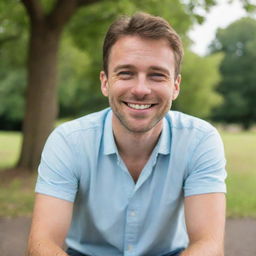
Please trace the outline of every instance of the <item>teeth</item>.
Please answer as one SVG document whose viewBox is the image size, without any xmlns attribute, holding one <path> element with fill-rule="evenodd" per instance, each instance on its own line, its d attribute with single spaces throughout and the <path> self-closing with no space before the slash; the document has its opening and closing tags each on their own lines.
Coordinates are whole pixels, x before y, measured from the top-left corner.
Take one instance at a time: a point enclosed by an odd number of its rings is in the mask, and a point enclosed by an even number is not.
<svg viewBox="0 0 256 256">
<path fill-rule="evenodd" d="M 128 106 L 134 109 L 146 109 L 151 107 L 151 105 L 146 105 L 132 104 L 128 103 Z"/>
</svg>

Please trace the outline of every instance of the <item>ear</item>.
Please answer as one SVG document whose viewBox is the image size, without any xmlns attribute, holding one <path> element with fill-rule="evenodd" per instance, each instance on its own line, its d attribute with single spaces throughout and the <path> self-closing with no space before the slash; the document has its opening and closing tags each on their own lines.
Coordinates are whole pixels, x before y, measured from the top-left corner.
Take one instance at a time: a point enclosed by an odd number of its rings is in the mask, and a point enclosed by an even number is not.
<svg viewBox="0 0 256 256">
<path fill-rule="evenodd" d="M 180 73 L 176 78 L 174 84 L 174 88 L 173 93 L 172 100 L 174 100 L 178 97 L 180 90 L 181 77 Z"/>
<path fill-rule="evenodd" d="M 104 71 L 101 71 L 100 73 L 101 89 L 103 95 L 107 97 L 108 97 L 108 80 L 106 75 Z"/>
</svg>

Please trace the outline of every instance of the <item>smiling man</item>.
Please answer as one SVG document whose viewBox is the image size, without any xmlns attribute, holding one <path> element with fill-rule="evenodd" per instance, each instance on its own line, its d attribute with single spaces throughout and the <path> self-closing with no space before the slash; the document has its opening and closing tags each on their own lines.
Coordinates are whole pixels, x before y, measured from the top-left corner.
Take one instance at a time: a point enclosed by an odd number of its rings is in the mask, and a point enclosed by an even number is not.
<svg viewBox="0 0 256 256">
<path fill-rule="evenodd" d="M 102 93 L 109 99 L 110 108 L 94 113 L 64 124 L 57 128 L 49 137 L 43 151 L 36 188 L 37 193 L 28 248 L 28 256 L 85 256 L 138 256 L 142 255 L 149 256 L 222 256 L 225 219 L 225 162 L 222 142 L 215 128 L 206 122 L 179 112 L 170 111 L 172 103 L 178 96 L 181 82 L 180 67 L 183 51 L 179 36 L 164 19 L 139 12 L 131 17 L 122 17 L 113 23 L 106 34 L 103 50 L 103 70 L 100 75 Z M 68 249 L 64 252 L 63 245 L 65 238 Z"/>
</svg>

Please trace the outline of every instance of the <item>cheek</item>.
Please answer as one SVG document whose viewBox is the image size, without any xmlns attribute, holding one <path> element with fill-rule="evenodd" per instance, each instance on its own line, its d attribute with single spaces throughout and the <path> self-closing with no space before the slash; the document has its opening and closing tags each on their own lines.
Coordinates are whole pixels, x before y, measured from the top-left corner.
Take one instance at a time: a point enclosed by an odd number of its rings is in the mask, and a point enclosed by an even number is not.
<svg viewBox="0 0 256 256">
<path fill-rule="evenodd" d="M 109 93 L 111 93 L 111 94 L 116 96 L 117 97 L 124 95 L 128 93 L 129 93 L 130 87 L 128 81 L 127 83 L 123 81 L 119 80 L 115 82 L 116 83 L 111 84 L 111 87 Z"/>
<path fill-rule="evenodd" d="M 173 93 L 173 91 L 170 86 L 165 86 L 160 89 L 162 90 L 158 90 L 158 94 L 163 100 L 167 100 L 170 101 L 172 99 L 174 91 Z"/>
</svg>

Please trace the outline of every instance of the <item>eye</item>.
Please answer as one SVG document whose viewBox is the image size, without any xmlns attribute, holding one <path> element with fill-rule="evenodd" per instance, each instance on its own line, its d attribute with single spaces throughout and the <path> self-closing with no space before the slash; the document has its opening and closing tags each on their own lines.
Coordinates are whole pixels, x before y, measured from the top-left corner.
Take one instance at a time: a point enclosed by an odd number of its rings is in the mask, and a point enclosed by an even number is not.
<svg viewBox="0 0 256 256">
<path fill-rule="evenodd" d="M 133 75 L 134 73 L 131 71 L 121 71 L 117 73 L 117 76 L 122 79 L 130 79 Z"/>
<path fill-rule="evenodd" d="M 149 74 L 150 78 L 157 81 L 162 81 L 166 79 L 166 75 L 162 73 L 153 73 Z"/>
</svg>

